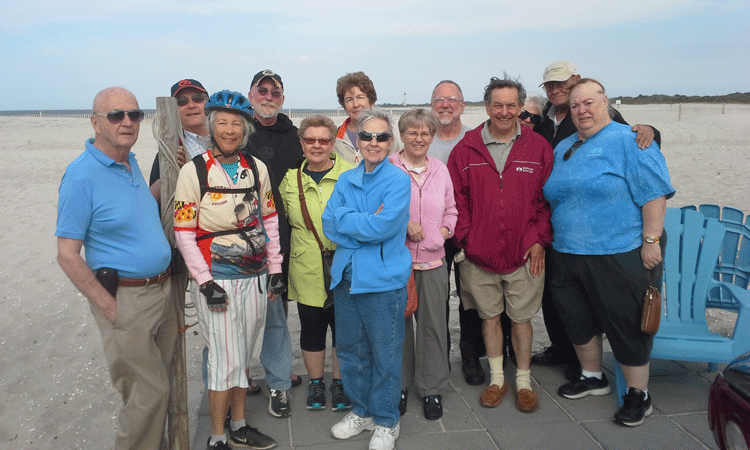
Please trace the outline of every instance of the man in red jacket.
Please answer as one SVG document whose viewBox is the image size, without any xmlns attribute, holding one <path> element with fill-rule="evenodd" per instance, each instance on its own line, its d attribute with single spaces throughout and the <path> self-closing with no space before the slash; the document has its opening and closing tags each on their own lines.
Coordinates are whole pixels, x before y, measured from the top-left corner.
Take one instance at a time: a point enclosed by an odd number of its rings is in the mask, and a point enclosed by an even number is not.
<svg viewBox="0 0 750 450">
<path fill-rule="evenodd" d="M 533 334 L 530 320 L 540 308 L 544 276 L 544 247 L 551 242 L 550 208 L 543 196 L 542 188 L 552 169 L 553 154 L 551 146 L 539 135 L 526 127 L 521 127 L 518 118 L 526 97 L 523 85 L 507 77 L 503 79 L 493 78 L 485 89 L 484 100 L 489 120 L 470 132 L 456 145 L 449 158 L 448 166 L 454 186 L 458 217 L 454 240 L 457 246 L 464 251 L 466 259 L 460 263 L 461 297 L 465 308 L 476 308 L 482 320 L 482 331 L 490 367 L 491 381 L 479 399 L 484 407 L 497 407 L 509 389 L 503 375 L 503 332 L 499 316 L 504 310 L 511 319 L 512 338 L 518 366 L 516 381 L 516 407 L 523 412 L 531 412 L 539 408 L 538 398 L 530 383 L 530 363 Z"/>
</svg>

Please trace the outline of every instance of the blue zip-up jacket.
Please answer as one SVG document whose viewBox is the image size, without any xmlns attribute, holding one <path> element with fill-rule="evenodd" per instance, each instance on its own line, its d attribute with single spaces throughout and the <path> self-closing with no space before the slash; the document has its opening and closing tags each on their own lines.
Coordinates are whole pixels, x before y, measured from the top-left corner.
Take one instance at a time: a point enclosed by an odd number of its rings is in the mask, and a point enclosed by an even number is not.
<svg viewBox="0 0 750 450">
<path fill-rule="evenodd" d="M 327 238 L 336 243 L 337 247 L 332 266 L 332 289 L 341 281 L 345 269 L 351 260 L 352 268 L 351 294 L 384 292 L 405 287 L 409 278 L 412 263 L 410 251 L 405 244 L 411 194 L 410 176 L 389 162 L 386 157 L 371 173 L 365 173 L 365 163 L 343 173 L 336 184 L 322 216 L 323 230 Z M 375 214 L 382 204 L 383 210 Z"/>
</svg>

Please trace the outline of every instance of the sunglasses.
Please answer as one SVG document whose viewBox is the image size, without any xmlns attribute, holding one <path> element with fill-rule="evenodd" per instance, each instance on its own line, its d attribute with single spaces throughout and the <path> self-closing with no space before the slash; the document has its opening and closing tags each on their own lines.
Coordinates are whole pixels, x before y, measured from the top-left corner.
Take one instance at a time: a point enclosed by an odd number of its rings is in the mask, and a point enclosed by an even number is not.
<svg viewBox="0 0 750 450">
<path fill-rule="evenodd" d="M 585 142 L 582 140 L 577 140 L 565 153 L 563 156 L 563 161 L 566 161 L 570 159 L 575 151 Z"/>
<path fill-rule="evenodd" d="M 368 142 L 375 138 L 377 142 L 386 142 L 392 138 L 392 134 L 388 132 L 372 133 L 365 131 L 360 131 L 358 134 L 358 138 L 362 141 Z"/>
<path fill-rule="evenodd" d="M 257 91 L 260 96 L 265 96 L 269 93 L 269 89 L 263 87 L 259 87 L 258 86 Z M 277 99 L 281 98 L 282 94 L 283 95 L 281 91 L 277 90 L 272 90 L 270 91 L 272 98 Z"/>
<path fill-rule="evenodd" d="M 529 112 L 526 110 L 522 110 L 522 111 L 519 115 L 520 120 L 525 120 L 529 117 L 532 124 L 537 125 L 541 123 L 542 121 L 542 116 L 538 114 L 534 114 Z"/>
<path fill-rule="evenodd" d="M 319 145 L 325 146 L 329 145 L 332 141 L 332 139 L 326 138 L 319 139 L 317 138 L 302 138 L 303 141 L 308 145 L 313 145 L 317 142 L 321 144 Z"/>
<path fill-rule="evenodd" d="M 203 103 L 208 100 L 208 96 L 204 93 L 198 93 L 189 97 L 187 96 L 180 96 L 176 97 L 178 106 L 186 106 L 192 98 L 193 103 Z"/>
<path fill-rule="evenodd" d="M 118 123 L 124 120 L 126 113 L 129 118 L 131 122 L 137 123 L 144 119 L 145 115 L 143 111 L 139 109 L 135 109 L 127 111 L 120 110 L 112 110 L 105 114 L 93 112 L 94 115 L 102 116 L 107 118 L 109 122 L 114 123 Z"/>
</svg>

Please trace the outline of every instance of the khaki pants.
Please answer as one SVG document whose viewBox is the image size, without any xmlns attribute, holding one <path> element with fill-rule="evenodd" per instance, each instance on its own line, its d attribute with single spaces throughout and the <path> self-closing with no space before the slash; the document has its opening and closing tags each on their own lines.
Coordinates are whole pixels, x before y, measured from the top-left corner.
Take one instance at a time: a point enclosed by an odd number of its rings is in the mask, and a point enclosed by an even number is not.
<svg viewBox="0 0 750 450">
<path fill-rule="evenodd" d="M 167 301 L 171 283 L 171 279 L 161 285 L 153 285 L 142 287 L 119 287 L 117 294 L 117 319 L 113 324 L 93 305 L 91 309 L 100 332 L 113 386 L 122 394 L 123 404 L 117 417 L 118 427 L 114 449 L 121 450 L 129 449 L 156 450 L 165 444 L 164 433 L 169 397 L 171 363 L 176 340 L 177 328 L 176 312 L 173 303 Z"/>
</svg>

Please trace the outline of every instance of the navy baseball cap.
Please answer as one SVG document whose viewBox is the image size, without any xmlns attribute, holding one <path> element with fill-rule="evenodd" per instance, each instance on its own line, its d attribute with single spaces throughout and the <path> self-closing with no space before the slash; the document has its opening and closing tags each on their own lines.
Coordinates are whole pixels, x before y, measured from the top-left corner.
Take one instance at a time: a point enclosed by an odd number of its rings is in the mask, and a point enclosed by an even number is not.
<svg viewBox="0 0 750 450">
<path fill-rule="evenodd" d="M 196 80 L 192 79 L 184 79 L 174 84 L 171 88 L 171 96 L 174 97 L 182 90 L 188 88 L 193 88 L 205 93 L 207 93 L 206 89 L 205 89 L 201 83 Z"/>
</svg>

